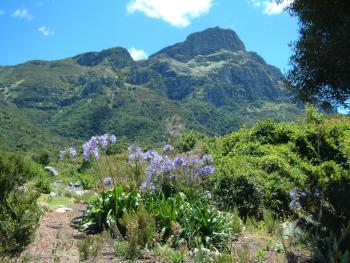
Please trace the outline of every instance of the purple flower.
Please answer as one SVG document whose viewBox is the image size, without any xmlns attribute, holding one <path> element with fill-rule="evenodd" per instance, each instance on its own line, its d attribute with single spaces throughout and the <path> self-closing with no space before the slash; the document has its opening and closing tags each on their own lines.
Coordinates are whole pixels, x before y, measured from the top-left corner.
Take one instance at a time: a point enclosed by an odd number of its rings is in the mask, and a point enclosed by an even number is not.
<svg viewBox="0 0 350 263">
<path fill-rule="evenodd" d="M 112 143 L 116 142 L 117 138 L 115 135 L 111 134 L 103 134 L 105 135 L 98 136 L 98 143 L 101 147 L 105 149 L 106 148 Z"/>
<path fill-rule="evenodd" d="M 73 158 L 77 156 L 77 153 L 75 149 L 73 148 L 69 148 L 68 150 L 69 156 Z"/>
<path fill-rule="evenodd" d="M 174 168 L 184 168 L 186 167 L 187 161 L 183 158 L 180 156 L 176 156 L 173 162 L 173 163 Z"/>
<path fill-rule="evenodd" d="M 109 138 L 109 139 L 111 143 L 115 143 L 117 141 L 117 137 L 115 135 L 111 134 Z"/>
<path fill-rule="evenodd" d="M 173 168 L 174 168 L 173 163 L 169 158 L 168 156 L 165 156 L 162 161 L 161 169 L 161 173 L 165 173 L 169 174 Z"/>
<path fill-rule="evenodd" d="M 297 189 L 292 189 L 289 193 L 291 201 L 290 204 L 290 208 L 292 209 L 296 209 L 301 208 L 300 199 L 301 197 L 305 196 L 305 193 L 299 192 L 298 193 Z"/>
<path fill-rule="evenodd" d="M 128 152 L 130 152 L 129 161 L 130 162 L 134 161 L 136 159 L 142 159 L 144 155 L 144 153 L 143 153 L 141 148 L 139 147 L 138 146 L 134 152 L 133 151 L 134 146 L 133 144 L 131 148 L 131 146 L 129 147 L 131 151 Z"/>
<path fill-rule="evenodd" d="M 150 150 L 146 152 L 143 155 L 143 159 L 146 161 L 150 161 L 154 158 L 159 157 L 159 155 L 157 151 L 153 150 Z"/>
<path fill-rule="evenodd" d="M 135 146 L 135 144 L 131 144 L 128 148 L 128 152 L 131 153 L 132 153 Z"/>
<path fill-rule="evenodd" d="M 95 160 L 99 158 L 99 139 L 97 136 L 93 136 L 88 142 L 84 143 L 82 147 L 83 149 L 83 156 L 86 161 L 89 161 L 91 154 Z"/>
<path fill-rule="evenodd" d="M 104 135 L 99 136 L 98 141 L 99 141 L 99 145 L 103 148 L 107 148 L 109 143 L 109 136 L 108 134 L 104 134 Z"/>
<path fill-rule="evenodd" d="M 213 163 L 213 157 L 211 155 L 205 154 L 207 155 L 202 156 L 202 160 L 205 164 L 209 165 Z"/>
<path fill-rule="evenodd" d="M 147 189 L 153 191 L 159 187 L 163 179 L 172 180 L 177 177 L 178 173 L 182 173 L 186 176 L 189 176 L 193 178 L 193 176 L 203 177 L 211 174 L 215 172 L 215 168 L 211 166 L 213 159 L 210 155 L 205 155 L 201 158 L 195 157 L 188 159 L 183 157 L 179 155 L 173 159 L 164 153 L 173 151 L 175 149 L 170 145 L 165 145 L 163 150 L 163 154 L 161 156 L 157 151 L 151 150 L 144 153 L 142 152 L 141 148 L 137 147 L 136 150 L 134 145 L 131 145 L 128 149 L 130 153 L 129 161 L 133 161 L 136 157 L 142 159 L 143 163 L 147 164 L 147 168 L 145 170 L 146 179 L 140 188 L 143 190 Z"/>
<path fill-rule="evenodd" d="M 188 165 L 191 166 L 201 166 L 203 163 L 204 162 L 200 159 L 196 157 L 192 157 L 194 158 L 190 158 L 188 162 Z"/>
<path fill-rule="evenodd" d="M 165 154 L 170 153 L 174 151 L 174 147 L 168 144 L 164 146 L 163 149 L 163 154 Z"/>
<path fill-rule="evenodd" d="M 94 149 L 92 152 L 94 158 L 96 161 L 99 157 L 99 149 L 97 148 L 98 149 Z"/>
<path fill-rule="evenodd" d="M 73 158 L 77 156 L 77 153 L 75 149 L 71 147 L 69 148 L 64 149 L 66 150 L 60 151 L 59 157 L 62 161 L 67 155 L 69 158 Z"/>
<path fill-rule="evenodd" d="M 198 174 L 197 175 L 202 177 L 205 176 L 212 174 L 215 172 L 215 168 L 210 165 L 206 165 L 208 166 L 203 167 L 198 170 Z"/>
</svg>

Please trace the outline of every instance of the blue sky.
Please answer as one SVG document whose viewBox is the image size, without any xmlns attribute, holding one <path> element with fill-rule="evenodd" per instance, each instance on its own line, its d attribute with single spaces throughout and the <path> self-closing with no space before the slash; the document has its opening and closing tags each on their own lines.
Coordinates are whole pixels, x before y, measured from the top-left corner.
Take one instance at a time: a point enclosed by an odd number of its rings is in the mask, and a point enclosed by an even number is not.
<svg viewBox="0 0 350 263">
<path fill-rule="evenodd" d="M 293 0 L 286 0 L 279 6 L 271 0 L 102 0 L 1 0 L 0 5 L 0 65 L 12 65 L 35 59 L 51 60 L 64 58 L 88 51 L 96 51 L 117 46 L 121 46 L 133 51 L 133 57 L 140 58 L 149 55 L 169 45 L 182 41 L 191 33 L 210 27 L 218 26 L 235 30 L 244 42 L 248 50 L 258 52 L 268 63 L 278 66 L 284 72 L 288 67 L 288 59 L 292 52 L 288 44 L 297 38 L 297 21 L 281 10 Z"/>
</svg>

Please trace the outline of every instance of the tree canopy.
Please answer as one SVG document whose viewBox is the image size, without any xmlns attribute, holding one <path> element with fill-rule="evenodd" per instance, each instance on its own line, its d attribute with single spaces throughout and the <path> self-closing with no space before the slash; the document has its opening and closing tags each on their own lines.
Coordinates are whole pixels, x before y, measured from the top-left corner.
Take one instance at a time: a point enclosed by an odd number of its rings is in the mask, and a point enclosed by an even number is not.
<svg viewBox="0 0 350 263">
<path fill-rule="evenodd" d="M 290 60 L 291 64 L 291 70 L 287 73 L 286 78 L 292 91 L 296 93 L 297 97 L 304 102 L 309 102 L 318 105 L 324 106 L 328 105 L 349 107 L 350 89 L 350 1 L 338 0 L 295 0 L 289 9 L 291 14 L 298 17 L 300 27 L 299 31 L 300 35 L 298 40 L 292 44 L 294 52 Z"/>
</svg>

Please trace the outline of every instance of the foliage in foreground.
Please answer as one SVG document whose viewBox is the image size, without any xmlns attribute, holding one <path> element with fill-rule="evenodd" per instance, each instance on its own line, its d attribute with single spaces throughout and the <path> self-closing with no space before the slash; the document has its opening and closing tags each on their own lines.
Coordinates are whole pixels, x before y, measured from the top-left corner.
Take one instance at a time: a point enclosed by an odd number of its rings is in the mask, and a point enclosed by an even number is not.
<svg viewBox="0 0 350 263">
<path fill-rule="evenodd" d="M 239 233 L 241 229 L 240 219 L 231 211 L 237 211 L 246 223 L 263 220 L 264 229 L 271 234 L 275 233 L 280 221 L 295 221 L 302 241 L 312 245 L 316 250 L 315 256 L 324 257 L 323 261 L 332 262 L 339 258 L 346 258 L 349 247 L 349 233 L 347 229 L 350 212 L 350 208 L 346 202 L 346 193 L 350 193 L 349 162 L 350 123 L 346 118 L 326 118 L 310 108 L 303 123 L 277 123 L 268 120 L 258 123 L 251 128 L 245 128 L 221 138 L 209 138 L 195 134 L 181 135 L 176 143 L 176 149 L 167 144 L 161 154 L 153 150 L 143 152 L 140 147 L 133 146 L 129 147 L 129 159 L 124 152 L 120 156 L 122 171 L 128 171 L 128 179 L 123 181 L 112 189 L 101 192 L 91 204 L 83 218 L 82 230 L 92 233 L 108 229 L 116 236 L 122 236 L 126 243 L 121 242 L 118 249 L 126 248 L 130 258 L 144 247 L 152 246 L 156 243 L 178 249 L 184 244 L 190 249 L 200 249 L 206 253 L 206 249 L 224 251 L 232 233 Z M 144 216 L 150 218 L 151 225 L 142 224 Z M 147 242 L 142 241 L 141 236 L 147 236 Z M 132 224 L 127 224 L 125 218 L 129 219 Z M 153 231 L 153 235 L 144 234 Z"/>
<path fill-rule="evenodd" d="M 176 248 L 183 239 L 191 247 L 196 247 L 201 245 L 208 248 L 215 248 L 221 250 L 225 249 L 230 237 L 233 222 L 233 218 L 230 213 L 220 212 L 210 205 L 203 203 L 194 203 L 189 201 L 183 193 L 178 193 L 171 197 L 160 196 L 155 194 L 144 194 L 138 191 L 125 191 L 120 185 L 111 190 L 102 192 L 95 201 L 92 202 L 82 219 L 82 223 L 81 229 L 86 232 L 91 233 L 99 232 L 105 229 L 109 229 L 114 233 L 122 234 L 130 240 L 131 236 L 134 238 L 140 237 L 143 241 L 138 243 L 144 246 L 151 243 L 152 235 L 148 229 L 153 229 L 152 225 L 154 220 L 157 231 L 160 235 L 160 239 L 170 244 Z M 142 219 L 140 215 L 150 217 L 147 221 Z"/>
<path fill-rule="evenodd" d="M 40 170 L 31 163 L 24 161 L 20 156 L 13 154 L 0 153 L 0 234 L 0 254 L 11 254 L 16 253 L 22 250 L 24 246 L 28 244 L 31 238 L 31 235 L 38 220 L 40 215 L 36 202 L 39 194 L 28 191 L 23 185 L 27 181 L 35 176 L 37 176 Z"/>
<path fill-rule="evenodd" d="M 221 209 L 229 209 L 237 207 L 242 217 L 252 216 L 256 218 L 262 218 L 264 208 L 271 210 L 275 216 L 283 219 L 290 217 L 298 219 L 299 225 L 315 242 L 315 246 L 324 254 L 331 253 L 333 258 L 337 257 L 333 247 L 336 243 L 339 252 L 350 250 L 350 233 L 346 231 L 350 217 L 350 207 L 346 197 L 350 191 L 350 178 L 349 174 L 350 156 L 350 124 L 348 120 L 333 118 L 328 119 L 309 108 L 306 120 L 299 124 L 277 123 L 270 121 L 259 122 L 250 129 L 245 128 L 219 139 L 210 148 L 215 160 L 216 166 L 215 176 L 210 177 L 209 189 L 213 190 L 215 200 Z"/>
</svg>

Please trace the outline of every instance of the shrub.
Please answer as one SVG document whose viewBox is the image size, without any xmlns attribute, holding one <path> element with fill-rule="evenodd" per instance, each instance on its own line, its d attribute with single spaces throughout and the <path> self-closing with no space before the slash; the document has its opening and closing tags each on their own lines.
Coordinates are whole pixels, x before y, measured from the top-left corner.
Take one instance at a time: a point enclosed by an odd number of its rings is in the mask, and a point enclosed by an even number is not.
<svg viewBox="0 0 350 263">
<path fill-rule="evenodd" d="M 46 166 L 48 165 L 50 161 L 50 157 L 48 152 L 43 151 L 33 156 L 32 159 L 36 162 L 42 165 L 42 166 Z"/>
<path fill-rule="evenodd" d="M 154 240 L 154 235 L 156 231 L 155 226 L 156 228 L 155 221 L 152 215 L 146 211 L 143 207 L 140 207 L 135 214 L 134 212 L 125 213 L 122 218 L 120 223 L 126 230 L 126 235 L 130 237 L 132 231 L 134 231 L 133 237 L 137 239 L 137 243 L 143 248 L 148 244 L 149 246 Z"/>
<path fill-rule="evenodd" d="M 23 160 L 23 158 L 15 154 L 0 153 L 0 234 L 0 253 L 11 254 L 20 252 L 31 240 L 31 235 L 40 216 L 39 210 L 36 204 L 38 194 L 27 190 L 23 185 L 26 181 L 36 175 L 36 170 L 32 168 L 31 163 Z"/>
<path fill-rule="evenodd" d="M 88 260 L 92 259 L 96 257 L 101 248 L 101 244 L 99 238 L 100 237 L 95 237 L 90 236 L 78 241 L 77 246 L 79 254 L 79 257 L 81 261 Z"/>
<path fill-rule="evenodd" d="M 280 232 L 281 225 L 280 227 L 280 223 L 275 217 L 271 211 L 264 209 L 263 212 L 263 226 L 266 232 L 270 234 L 278 233 L 279 230 Z"/>
<path fill-rule="evenodd" d="M 51 191 L 51 185 L 50 181 L 46 178 L 42 176 L 40 176 L 35 184 L 35 186 L 39 192 L 45 194 L 49 194 Z"/>
<path fill-rule="evenodd" d="M 123 239 L 120 239 L 116 241 L 114 249 L 115 249 L 116 254 L 120 257 L 124 259 L 129 259 L 130 255 L 128 242 Z"/>
<path fill-rule="evenodd" d="M 193 150 L 198 142 L 204 138 L 204 135 L 197 132 L 191 131 L 181 134 L 181 136 L 176 140 L 175 144 L 177 149 L 182 152 L 187 152 Z"/>
<path fill-rule="evenodd" d="M 232 233 L 239 235 L 242 231 L 242 222 L 239 216 L 239 213 L 237 208 L 234 208 L 232 212 L 232 224 L 231 229 L 232 227 Z"/>
<path fill-rule="evenodd" d="M 114 143 L 108 146 L 108 148 L 106 150 L 106 154 L 109 155 L 113 155 L 122 153 L 129 145 L 126 137 L 121 137 L 123 138 L 120 138 Z"/>
<path fill-rule="evenodd" d="M 95 187 L 96 181 L 96 180 L 93 175 L 87 174 L 81 174 L 81 173 L 77 175 L 81 184 L 83 189 L 85 190 L 89 190 Z"/>
<path fill-rule="evenodd" d="M 215 198 L 218 202 L 219 206 L 226 209 L 230 209 L 237 208 L 241 217 L 245 219 L 249 216 L 258 216 L 260 213 L 260 193 L 257 187 L 248 177 L 242 176 L 235 177 L 225 176 L 219 176 L 215 182 L 214 189 Z"/>
<path fill-rule="evenodd" d="M 155 222 L 152 216 L 148 213 L 142 207 L 135 213 L 125 213 L 119 223 L 126 229 L 127 253 L 127 258 L 132 259 L 138 257 L 140 250 L 144 248 L 148 245 L 152 245 L 155 231 Z"/>
<path fill-rule="evenodd" d="M 269 120 L 263 120 L 265 121 L 260 121 L 255 124 L 252 128 L 249 135 L 249 140 L 258 141 L 263 144 L 276 144 L 285 143 L 289 142 L 292 134 L 292 130 L 291 132 L 286 125 L 279 125 L 274 122 L 275 121 Z"/>
</svg>

